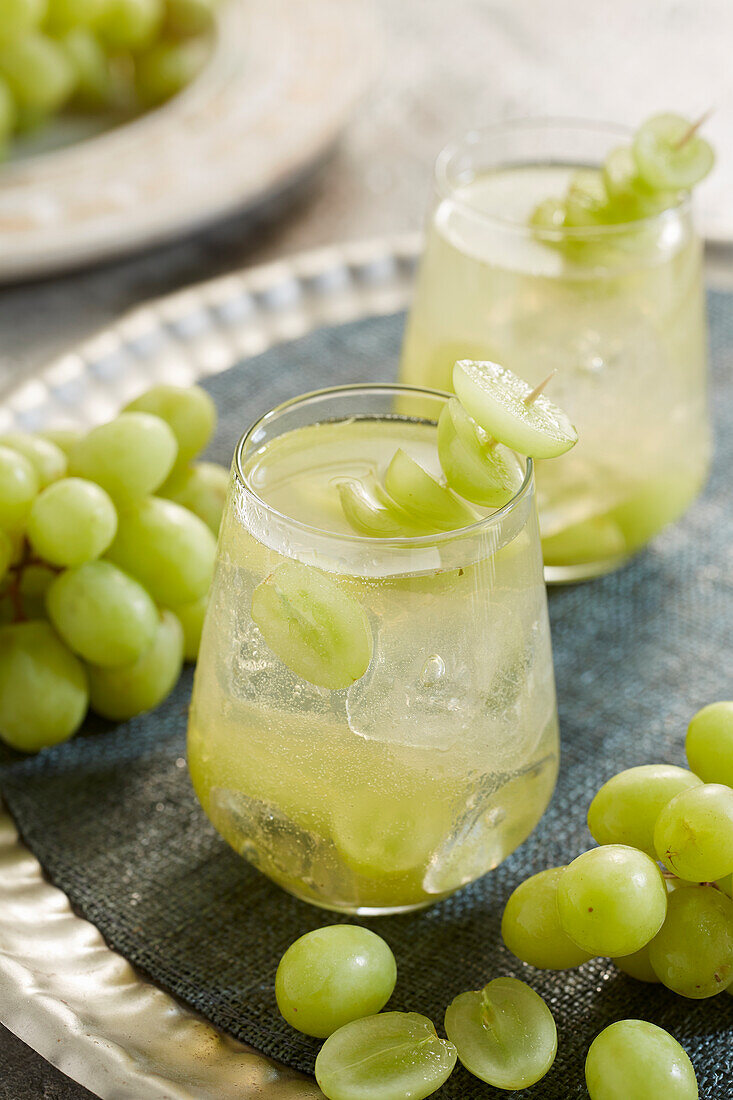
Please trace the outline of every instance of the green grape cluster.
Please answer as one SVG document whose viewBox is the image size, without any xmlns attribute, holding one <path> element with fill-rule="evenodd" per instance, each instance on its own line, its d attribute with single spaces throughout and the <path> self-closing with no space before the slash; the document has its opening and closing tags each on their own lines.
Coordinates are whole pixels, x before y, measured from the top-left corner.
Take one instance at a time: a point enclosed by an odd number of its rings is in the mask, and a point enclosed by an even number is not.
<svg viewBox="0 0 733 1100">
<path fill-rule="evenodd" d="M 733 861 L 733 702 L 723 701 L 704 707 L 690 722 L 686 743 L 688 761 L 694 771 L 662 763 L 633 767 L 609 779 L 595 795 L 588 812 L 588 827 L 599 846 L 577 857 L 569 866 L 539 873 L 520 885 L 509 898 L 503 915 L 502 934 L 507 947 L 521 960 L 538 968 L 563 969 L 579 965 L 592 956 L 609 956 L 621 971 L 643 982 L 660 982 L 684 998 L 703 999 L 733 989 L 733 901 L 730 896 Z"/>
<path fill-rule="evenodd" d="M 0 435 L 0 737 L 17 750 L 33 752 L 68 739 L 79 729 L 89 707 L 110 720 L 125 720 L 158 705 L 176 685 L 184 660 L 196 660 L 213 570 L 215 547 L 229 473 L 222 467 L 194 460 L 216 428 L 214 404 L 204 390 L 159 385 L 130 404 L 117 418 L 90 431 L 64 430 L 35 435 L 17 432 Z"/>
<path fill-rule="evenodd" d="M 64 109 L 130 114 L 161 104 L 186 86 L 198 74 L 210 50 L 217 0 L 0 0 L 0 149 L 6 150 L 13 136 L 40 125 Z"/>
<path fill-rule="evenodd" d="M 536 206 L 530 217 L 530 223 L 546 242 L 579 249 L 579 241 L 565 241 L 562 230 L 589 229 L 634 223 L 677 206 L 688 192 L 708 174 L 714 164 L 714 154 L 711 146 L 698 132 L 704 118 L 695 123 L 673 113 L 662 113 L 649 118 L 637 130 L 631 143 L 618 146 L 610 151 L 601 169 L 580 169 L 571 176 L 564 198 L 547 198 Z"/>
</svg>

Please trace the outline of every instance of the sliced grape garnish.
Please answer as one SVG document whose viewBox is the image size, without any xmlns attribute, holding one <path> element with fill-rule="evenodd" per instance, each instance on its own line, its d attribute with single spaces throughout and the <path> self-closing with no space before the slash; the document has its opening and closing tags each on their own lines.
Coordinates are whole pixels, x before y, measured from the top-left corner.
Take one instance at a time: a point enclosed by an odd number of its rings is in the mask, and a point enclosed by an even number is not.
<svg viewBox="0 0 733 1100">
<path fill-rule="evenodd" d="M 252 598 L 252 616 L 270 649 L 297 675 L 311 683 L 334 690 L 345 689 L 364 675 L 371 660 L 373 645 L 372 631 L 361 605 L 326 574 L 296 561 L 290 561 L 282 564 L 254 590 Z"/>
<path fill-rule="evenodd" d="M 457 1057 L 454 1045 L 439 1038 L 431 1021 L 418 1013 L 386 1012 L 353 1021 L 333 1033 L 325 1042 L 316 1060 L 315 1070 L 316 1080 L 328 1100 L 422 1100 L 440 1088 L 453 1071 Z"/>
<path fill-rule="evenodd" d="M 675 206 L 679 200 L 678 192 L 674 191 L 662 191 L 649 187 L 641 178 L 630 146 L 624 145 L 615 148 L 607 155 L 603 168 L 603 178 L 610 202 L 616 208 L 617 214 L 616 220 L 631 220 L 651 216 Z"/>
<path fill-rule="evenodd" d="M 722 783 L 733 788 L 733 701 L 720 701 L 706 706 L 696 713 L 689 725 L 686 740 L 686 754 L 691 767 L 705 783 Z"/>
<path fill-rule="evenodd" d="M 476 522 L 478 516 L 467 504 L 459 499 L 447 486 L 443 486 L 400 447 L 395 453 L 385 473 L 384 484 L 387 491 L 397 504 L 420 523 L 432 524 L 437 530 L 448 531 L 458 530 Z"/>
<path fill-rule="evenodd" d="M 682 888 L 676 889 L 669 895 L 667 915 L 663 926 L 649 946 L 650 961 L 655 972 L 665 986 L 682 996 L 694 999 L 708 998 L 722 992 L 733 980 L 733 901 L 713 885 L 687 885 Z"/>
<path fill-rule="evenodd" d="M 514 496 L 521 486 L 524 474 L 520 464 L 512 451 L 486 436 L 469 416 L 456 398 L 451 398 L 441 412 L 438 425 L 438 449 L 440 462 L 449 486 L 466 499 L 476 504 L 496 508 L 502 507 Z"/>
<path fill-rule="evenodd" d="M 543 999 L 525 983 L 509 976 L 490 981 L 483 990 L 463 993 L 456 997 L 446 1011 L 445 1028 L 450 1041 L 455 1045 L 461 1063 L 475 1076 L 493 1086 L 511 1091 L 523 1089 L 532 1085 L 544 1077 L 553 1064 L 557 1049 L 557 1035 L 555 1022 Z"/>
<path fill-rule="evenodd" d="M 654 843 L 654 830 L 660 813 L 673 797 L 690 788 L 701 785 L 702 781 L 690 771 L 672 765 L 655 764 L 640 766 L 623 771 L 610 779 L 601 787 L 591 803 L 588 813 L 588 827 L 594 839 L 600 844 L 620 844 L 639 849 L 655 860 L 657 855 Z"/>
<path fill-rule="evenodd" d="M 632 1019 L 619 1021 L 609 1026 L 596 1037 L 588 1052 L 585 1069 L 586 1082 L 591 1100 L 697 1100 L 699 1094 L 694 1069 L 685 1051 L 668 1032 L 646 1021 Z"/>
<path fill-rule="evenodd" d="M 433 525 L 419 522 L 416 518 L 397 505 L 373 475 L 368 475 L 360 479 L 354 478 L 342 481 L 338 485 L 339 496 L 345 517 L 354 530 L 369 537 L 412 537 L 434 533 L 440 529 Z"/>
<path fill-rule="evenodd" d="M 508 901 L 503 914 L 501 930 L 504 941 L 509 950 L 524 962 L 541 969 L 561 970 L 576 967 L 588 961 L 592 956 L 574 943 L 562 928 L 557 907 L 557 887 L 565 868 L 559 867 L 546 870 L 532 876 L 515 889 Z"/>
<path fill-rule="evenodd" d="M 709 882 L 725 876 L 733 871 L 733 789 L 723 784 L 701 784 L 678 793 L 661 811 L 655 825 L 654 839 L 657 858 L 679 877 L 691 882 Z"/>
<path fill-rule="evenodd" d="M 535 458 L 551 458 L 563 454 L 577 442 L 578 435 L 566 414 L 543 394 L 507 369 L 489 361 L 460 360 L 455 364 L 453 375 L 454 388 L 466 412 L 493 438 L 516 452 Z"/>
<path fill-rule="evenodd" d="M 298 938 L 284 954 L 277 969 L 275 988 L 278 1007 L 282 1015 L 292 1027 L 313 1037 L 326 1038 L 351 1021 L 378 1013 L 388 1001 L 395 986 L 397 971 L 393 953 L 381 937 L 367 929 L 351 925 L 333 925 L 314 930 Z"/>
<path fill-rule="evenodd" d="M 590 227 L 608 224 L 609 220 L 608 198 L 601 173 L 593 169 L 581 169 L 574 173 L 570 180 L 565 200 L 565 225 L 572 228 Z"/>
<path fill-rule="evenodd" d="M 562 928 L 575 943 L 591 954 L 614 957 L 631 954 L 643 947 L 654 937 L 663 924 L 667 908 L 667 891 L 659 866 L 647 855 L 630 847 L 619 845 L 607 845 L 589 851 L 578 857 L 565 869 L 558 883 L 558 909 Z"/>
<path fill-rule="evenodd" d="M 633 143 L 633 154 L 640 177 L 649 187 L 660 190 L 675 190 L 690 189 L 707 175 L 712 167 L 715 159 L 713 150 L 709 143 L 696 132 L 701 122 L 693 123 L 681 116 L 670 113 L 662 113 L 649 119 L 640 126 L 635 135 Z"/>
</svg>

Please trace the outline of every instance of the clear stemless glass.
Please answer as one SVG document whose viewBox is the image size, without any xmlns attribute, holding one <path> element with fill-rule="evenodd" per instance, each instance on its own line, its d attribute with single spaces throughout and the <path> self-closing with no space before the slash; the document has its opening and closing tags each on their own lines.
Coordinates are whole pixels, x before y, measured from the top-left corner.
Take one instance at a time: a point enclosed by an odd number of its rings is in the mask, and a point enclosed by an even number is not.
<svg viewBox="0 0 733 1100">
<path fill-rule="evenodd" d="M 508 505 L 461 530 L 420 537 L 370 538 L 354 534 L 342 514 L 338 486 L 346 478 L 382 472 L 399 445 L 437 475 L 436 423 L 447 394 L 390 385 L 340 387 L 303 396 L 275 409 L 250 428 L 237 447 L 218 549 L 218 562 L 198 660 L 189 724 L 189 768 L 198 797 L 214 826 L 241 855 L 295 896 L 326 908 L 362 915 L 404 911 L 432 903 L 494 868 L 532 832 L 550 800 L 558 768 L 558 730 L 551 649 L 531 462 L 527 461 L 522 487 Z M 298 591 L 271 607 L 261 595 L 284 571 L 296 574 Z M 332 684 L 358 659 L 366 628 L 372 653 L 344 683 Z"/>
<path fill-rule="evenodd" d="M 537 490 L 546 577 L 557 581 L 582 579 L 617 567 L 687 509 L 703 485 L 708 468 L 710 441 L 707 401 L 707 353 L 701 243 L 693 228 L 689 199 L 657 215 L 630 223 L 563 229 L 537 229 L 528 222 L 536 205 L 546 199 L 562 197 L 575 170 L 601 165 L 610 150 L 631 137 L 625 129 L 581 122 L 525 121 L 474 132 L 439 154 L 423 259 L 403 349 L 401 381 L 450 390 L 453 363 L 460 358 L 492 359 L 535 384 L 556 370 L 548 395 L 567 411 L 579 430 L 580 442 L 561 462 L 537 463 Z"/>
</svg>

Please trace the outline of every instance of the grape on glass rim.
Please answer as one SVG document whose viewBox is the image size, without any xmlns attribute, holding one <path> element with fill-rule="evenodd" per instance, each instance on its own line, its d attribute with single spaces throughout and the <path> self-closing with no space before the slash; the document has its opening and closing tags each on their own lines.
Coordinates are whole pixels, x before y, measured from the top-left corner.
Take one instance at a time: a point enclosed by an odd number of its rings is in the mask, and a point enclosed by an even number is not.
<svg viewBox="0 0 733 1100">
<path fill-rule="evenodd" d="M 153 642 L 137 661 L 131 664 L 115 667 L 87 666 L 91 706 L 100 715 L 113 721 L 124 721 L 156 707 L 170 694 L 180 675 L 183 663 L 183 629 L 174 614 L 166 610 L 161 612 Z"/>
<path fill-rule="evenodd" d="M 565 868 L 559 867 L 545 870 L 528 878 L 513 891 L 504 909 L 501 928 L 502 936 L 507 947 L 519 960 L 541 969 L 562 970 L 576 967 L 588 961 L 593 956 L 574 943 L 562 928 L 557 907 L 557 887 Z"/>
<path fill-rule="evenodd" d="M 316 1059 L 315 1070 L 316 1079 L 327 1100 L 417 1100 L 422 1100 L 439 1089 L 452 1073 L 457 1057 L 454 1044 L 439 1038 L 431 1021 L 424 1016 L 413 1012 L 384 1012 L 357 1020 L 345 1025 L 330 1036 L 323 1045 Z"/>
<path fill-rule="evenodd" d="M 694 1069 L 688 1056 L 679 1043 L 666 1031 L 647 1021 L 630 1019 L 616 1022 L 603 1030 L 594 1040 L 586 1057 L 585 1074 L 590 1100 L 697 1100 L 699 1093 Z"/>
<path fill-rule="evenodd" d="M 711 885 L 683 884 L 669 895 L 667 914 L 663 926 L 649 945 L 650 962 L 657 976 L 665 986 L 680 995 L 692 999 L 704 999 L 721 993 L 733 979 L 733 902 L 722 891 Z"/>
<path fill-rule="evenodd" d="M 614 844 L 589 850 L 570 863 L 559 879 L 557 890 L 558 909 L 562 928 L 576 944 L 591 954 L 612 957 L 632 954 L 647 944 L 662 927 L 667 909 L 667 891 L 660 869 L 649 856 L 631 847 Z"/>
<path fill-rule="evenodd" d="M 378 1013 L 388 1001 L 394 989 L 397 973 L 394 955 L 385 941 L 378 935 L 364 928 L 351 925 L 333 925 L 314 930 L 300 937 L 287 949 L 280 962 L 276 974 L 275 991 L 279 1010 L 290 1025 L 301 1032 L 319 1038 L 325 1038 L 349 1022 Z"/>
<path fill-rule="evenodd" d="M 577 442 L 578 434 L 565 413 L 542 393 L 541 389 L 549 379 L 534 389 L 511 371 L 491 361 L 460 360 L 454 366 L 453 383 L 456 393 L 468 415 L 491 437 L 518 453 L 535 458 L 552 458 L 563 454 Z"/>
<path fill-rule="evenodd" d="M 542 998 L 524 982 L 510 977 L 500 977 L 488 983 L 482 990 L 463 993 L 457 996 L 448 1007 L 445 1017 L 446 1034 L 455 1047 L 460 1061 L 469 1072 L 483 1081 L 495 1087 L 511 1091 L 527 1088 L 543 1078 L 552 1066 L 557 1052 L 557 1033 L 554 1019 Z"/>
<path fill-rule="evenodd" d="M 438 450 L 440 463 L 450 488 L 472 503 L 499 509 L 513 497 L 522 485 L 524 473 L 514 453 L 488 437 L 481 438 L 479 429 L 456 398 L 450 398 L 441 412 L 438 423 Z"/>
<path fill-rule="evenodd" d="M 295 561 L 286 561 L 255 588 L 252 598 L 252 616 L 270 650 L 297 675 L 311 683 L 334 690 L 344 689 L 363 676 L 371 660 L 373 647 L 372 629 L 361 605 L 337 583 L 321 571 Z"/>
<path fill-rule="evenodd" d="M 688 728 L 685 747 L 688 762 L 705 783 L 721 783 L 733 788 L 733 701 L 719 701 L 704 707 L 693 716 Z"/>
<path fill-rule="evenodd" d="M 707 115 L 694 123 L 674 113 L 663 113 L 654 116 L 643 123 L 636 132 L 633 142 L 633 156 L 641 179 L 651 188 L 661 190 L 688 190 L 701 181 L 710 171 L 715 159 L 713 150 L 709 143 L 699 135 L 698 130 Z"/>
<path fill-rule="evenodd" d="M 693 787 L 678 794 L 662 810 L 657 820 L 654 833 L 655 846 L 658 859 L 679 877 L 694 882 L 708 882 L 725 876 L 733 871 L 733 789 L 723 784 L 711 783 Z"/>
<path fill-rule="evenodd" d="M 43 490 L 33 502 L 28 519 L 28 539 L 35 553 L 52 565 L 63 567 L 76 566 L 100 557 L 109 547 L 115 536 L 117 528 L 117 513 L 109 495 L 94 482 L 74 477 L 56 481 Z"/>
<path fill-rule="evenodd" d="M 654 840 L 654 829 L 660 813 L 673 797 L 685 790 L 702 784 L 702 779 L 686 769 L 667 764 L 649 764 L 628 769 L 615 775 L 603 785 L 592 800 L 588 813 L 588 827 L 594 839 L 600 844 L 621 844 L 637 848 L 653 858 L 657 858 Z"/>
</svg>

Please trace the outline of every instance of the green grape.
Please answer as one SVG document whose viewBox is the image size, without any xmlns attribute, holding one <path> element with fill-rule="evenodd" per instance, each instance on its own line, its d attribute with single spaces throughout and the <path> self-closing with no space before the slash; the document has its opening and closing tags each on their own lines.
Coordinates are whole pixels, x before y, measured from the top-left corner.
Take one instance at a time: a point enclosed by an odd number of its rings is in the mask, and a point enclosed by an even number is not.
<svg viewBox="0 0 733 1100">
<path fill-rule="evenodd" d="M 178 443 L 178 466 L 184 466 L 206 447 L 216 427 L 216 407 L 207 392 L 198 386 L 183 388 L 170 385 L 159 385 L 147 391 L 126 406 L 126 410 L 150 413 L 163 419 L 171 426 Z"/>
<path fill-rule="evenodd" d="M 729 897 L 733 897 L 733 874 L 730 874 L 716 881 L 715 885 L 725 893 Z"/>
<path fill-rule="evenodd" d="M 456 1047 L 459 1060 L 470 1073 L 492 1086 L 510 1091 L 516 1091 L 531 1086 L 544 1077 L 552 1066 L 557 1050 L 557 1035 L 555 1022 L 543 999 L 525 983 L 515 978 L 503 977 L 489 982 L 483 990 L 463 993 L 456 997 L 446 1011 L 445 1028 L 448 1038 Z"/>
<path fill-rule="evenodd" d="M 10 89 L 20 113 L 24 111 L 29 118 L 42 117 L 59 109 L 73 92 L 74 76 L 72 68 L 63 50 L 51 39 L 34 31 L 5 45 L 0 45 L 0 75 Z"/>
<path fill-rule="evenodd" d="M 684 791 L 673 798 L 659 814 L 654 831 L 654 839 L 657 857 L 678 877 L 693 882 L 708 882 L 725 876 L 733 871 L 733 789 L 722 784 L 704 784 Z"/>
<path fill-rule="evenodd" d="M 24 619 L 48 619 L 46 600 L 48 590 L 57 575 L 56 571 L 43 563 L 37 564 L 25 564 L 20 572 L 18 591 L 18 596 Z"/>
<path fill-rule="evenodd" d="M 355 1020 L 345 1025 L 327 1039 L 317 1057 L 315 1067 L 316 1080 L 328 1100 L 416 1100 L 422 1100 L 439 1089 L 452 1073 L 456 1060 L 456 1052 L 453 1044 L 439 1038 L 431 1021 L 418 1013 L 385 1012 Z"/>
<path fill-rule="evenodd" d="M 108 558 L 141 582 L 159 605 L 169 607 L 195 602 L 207 593 L 213 575 L 216 541 L 211 531 L 198 517 L 174 502 L 156 497 L 148 497 L 120 511 L 116 538 L 107 552 Z"/>
<path fill-rule="evenodd" d="M 667 892 L 660 869 L 648 855 L 630 847 L 614 844 L 590 850 L 575 859 L 565 870 L 559 880 L 557 896 L 560 921 L 563 929 L 574 942 L 593 955 L 617 957 L 632 954 L 649 942 L 662 926 L 667 908 Z"/>
<path fill-rule="evenodd" d="M 47 0 L 0 0 L 0 44 L 14 41 L 40 25 L 46 13 Z"/>
<path fill-rule="evenodd" d="M 373 645 L 372 630 L 361 605 L 326 574 L 296 561 L 288 561 L 277 567 L 274 572 L 255 588 L 252 598 L 252 616 L 270 649 L 297 675 L 311 683 L 334 690 L 345 689 L 363 676 L 371 660 Z"/>
<path fill-rule="evenodd" d="M 209 42 L 204 39 L 193 39 L 182 42 L 157 42 L 147 51 L 136 58 L 135 69 L 135 87 L 138 98 L 143 107 L 148 108 L 158 106 L 171 98 L 192 82 L 201 70 L 210 51 Z"/>
<path fill-rule="evenodd" d="M 34 467 L 38 476 L 40 490 L 65 475 L 67 464 L 66 456 L 56 445 L 40 436 L 35 436 L 27 433 L 17 432 L 0 435 L 0 446 L 7 447 L 24 455 Z"/>
<path fill-rule="evenodd" d="M 71 428 L 59 428 L 57 429 L 50 429 L 41 433 L 41 437 L 56 445 L 65 454 L 68 459 L 72 451 L 78 442 L 83 438 L 85 433 L 81 429 Z"/>
<path fill-rule="evenodd" d="M 603 179 L 609 198 L 624 220 L 632 220 L 652 216 L 677 205 L 679 201 L 678 193 L 674 191 L 661 191 L 649 188 L 639 175 L 630 145 L 615 147 L 607 156 L 603 169 Z"/>
<path fill-rule="evenodd" d="M 475 504 L 499 509 L 512 498 L 523 484 L 524 472 L 514 453 L 501 445 L 492 443 L 467 414 L 458 400 L 451 397 L 441 412 L 438 424 L 438 448 L 440 463 L 449 486 L 463 497 Z"/>
<path fill-rule="evenodd" d="M 713 885 L 689 885 L 674 890 L 669 896 L 667 914 L 663 927 L 652 941 L 649 948 L 650 961 L 657 976 L 665 986 L 682 996 L 693 999 L 704 999 L 723 991 L 733 979 L 733 901 Z"/>
<path fill-rule="evenodd" d="M 549 458 L 558 456 L 571 448 L 577 440 L 577 432 L 564 412 L 551 402 L 541 393 L 528 403 L 533 391 L 529 385 L 510 371 L 492 362 L 463 360 L 456 363 L 453 372 L 454 389 L 466 412 L 493 438 L 516 452 L 536 458 Z"/>
<path fill-rule="evenodd" d="M 574 173 L 569 182 L 565 202 L 565 226 L 575 228 L 599 226 L 608 224 L 610 220 L 610 213 L 608 205 L 608 197 L 601 173 L 594 169 L 582 169 Z"/>
<path fill-rule="evenodd" d="M 184 659 L 189 662 L 193 662 L 197 660 L 205 616 L 210 596 L 207 593 L 192 603 L 174 606 L 171 609 L 182 626 L 184 637 Z"/>
<path fill-rule="evenodd" d="M 158 612 L 150 596 L 138 582 L 108 561 L 91 561 L 61 573 L 50 586 L 47 596 L 47 607 L 51 621 L 62 638 L 72 650 L 91 664 L 107 667 L 127 665 L 141 657 L 151 646 L 158 626 Z"/>
<path fill-rule="evenodd" d="M 125 412 L 115 419 L 92 429 L 72 450 L 69 461 L 69 473 L 97 482 L 116 500 L 126 502 L 153 492 L 164 482 L 171 470 L 177 455 L 176 439 L 169 426 L 160 418 L 141 412 Z"/>
<path fill-rule="evenodd" d="M 13 542 L 9 535 L 0 528 L 0 581 L 4 578 L 8 571 L 13 560 L 15 549 Z"/>
<path fill-rule="evenodd" d="M 169 695 L 180 675 L 183 663 L 183 630 L 175 615 L 168 611 L 163 611 L 152 644 L 135 663 L 110 669 L 90 665 L 88 670 L 91 706 L 99 715 L 114 721 L 125 721 L 157 706 Z"/>
<path fill-rule="evenodd" d="M 709 143 L 695 132 L 694 125 L 681 116 L 669 113 L 663 113 L 652 117 L 639 127 L 633 140 L 633 155 L 640 177 L 649 188 L 660 190 L 687 190 L 702 180 L 712 168 L 715 159 L 713 150 Z"/>
<path fill-rule="evenodd" d="M 166 29 L 176 36 L 185 37 L 203 34 L 212 29 L 214 25 L 217 0 L 166 0 Z"/>
<path fill-rule="evenodd" d="M 631 768 L 616 775 L 604 784 L 593 799 L 588 812 L 588 827 L 594 839 L 600 844 L 622 844 L 636 848 L 657 859 L 654 841 L 654 829 L 660 813 L 672 798 L 683 791 L 702 784 L 698 776 L 680 767 L 662 764 L 651 764 Z"/>
<path fill-rule="evenodd" d="M 585 1074 L 590 1100 L 697 1100 L 699 1093 L 694 1069 L 686 1052 L 669 1033 L 653 1024 L 640 1020 L 621 1020 L 604 1029 L 592 1043 L 586 1059 Z"/>
<path fill-rule="evenodd" d="M 100 20 L 108 5 L 108 0 L 48 0 L 48 11 L 45 26 L 53 32 L 64 31 L 94 27 Z"/>
<path fill-rule="evenodd" d="M 82 723 L 87 710 L 89 696 L 86 676 L 82 664 L 66 647 L 47 622 L 32 621 L 13 624 L 0 628 L 0 736 L 13 747 L 23 752 L 35 752 L 66 740 L 73 735 Z"/>
<path fill-rule="evenodd" d="M 398 505 L 420 523 L 430 524 L 443 531 L 459 530 L 476 522 L 478 515 L 447 487 L 442 485 L 400 447 L 391 460 L 384 477 L 384 486 L 387 492 Z"/>
<path fill-rule="evenodd" d="M 733 788 L 733 701 L 721 701 L 708 705 L 697 712 L 689 724 L 686 740 L 686 753 L 689 764 L 705 783 L 721 783 Z"/>
<path fill-rule="evenodd" d="M 392 500 L 387 492 L 372 474 L 367 474 L 364 478 L 344 480 L 337 485 L 343 511 L 347 520 L 357 533 L 370 537 L 387 538 L 417 537 L 437 532 L 436 526 L 427 523 L 420 523 Z"/>
<path fill-rule="evenodd" d="M 277 969 L 275 991 L 279 1010 L 289 1024 L 303 1033 L 320 1038 L 326 1038 L 345 1024 L 379 1012 L 389 1000 L 395 985 L 397 972 L 395 959 L 389 947 L 381 937 L 364 928 L 348 925 L 335 925 L 317 929 L 302 936 L 291 945 L 283 956 Z"/>
<path fill-rule="evenodd" d="M 561 927 L 557 905 L 557 886 L 565 868 L 559 867 L 546 870 L 532 876 L 514 890 L 505 907 L 501 925 L 502 936 L 507 947 L 519 960 L 541 969 L 562 970 L 578 966 L 589 960 L 592 956 L 580 948 L 569 938 Z"/>
<path fill-rule="evenodd" d="M 173 473 L 159 491 L 159 495 L 177 502 L 195 514 L 207 524 L 216 536 L 218 532 L 229 486 L 230 475 L 226 468 L 215 463 L 200 462 Z"/>
<path fill-rule="evenodd" d="M 5 80 L 0 77 L 0 144 L 5 142 L 12 134 L 16 126 L 17 116 L 15 101 L 11 91 Z"/>
<path fill-rule="evenodd" d="M 626 551 L 626 541 L 619 525 L 610 516 L 595 516 L 564 528 L 553 535 L 542 537 L 543 558 L 546 565 L 566 565 L 622 556 Z"/>
<path fill-rule="evenodd" d="M 619 970 L 639 981 L 652 984 L 660 982 L 651 964 L 649 946 L 649 943 L 642 948 L 630 955 L 614 958 L 613 962 Z"/>
<path fill-rule="evenodd" d="M 560 230 L 565 226 L 566 218 L 566 208 L 564 200 L 549 198 L 537 204 L 530 217 L 529 223 L 533 228 L 543 231 L 555 231 Z"/>
<path fill-rule="evenodd" d="M 64 478 L 50 485 L 34 500 L 28 519 L 28 538 L 36 554 L 55 566 L 75 566 L 99 557 L 107 550 L 115 536 L 117 528 L 117 514 L 110 496 L 96 483 L 78 478 Z"/>
<path fill-rule="evenodd" d="M 18 452 L 7 447 L 0 446 L 0 527 L 11 535 L 23 530 L 33 502 L 39 490 L 39 479 L 34 465 L 24 456 Z"/>
<path fill-rule="evenodd" d="M 74 99 L 79 105 L 88 108 L 99 108 L 109 104 L 114 95 L 114 84 L 110 62 L 101 44 L 92 32 L 82 27 L 67 30 L 57 41 L 64 51 L 73 69 L 75 78 Z"/>
<path fill-rule="evenodd" d="M 104 9 L 97 23 L 96 29 L 104 45 L 112 51 L 121 50 L 138 50 L 148 48 L 155 39 L 162 24 L 163 12 L 163 0 L 106 0 Z"/>
</svg>

